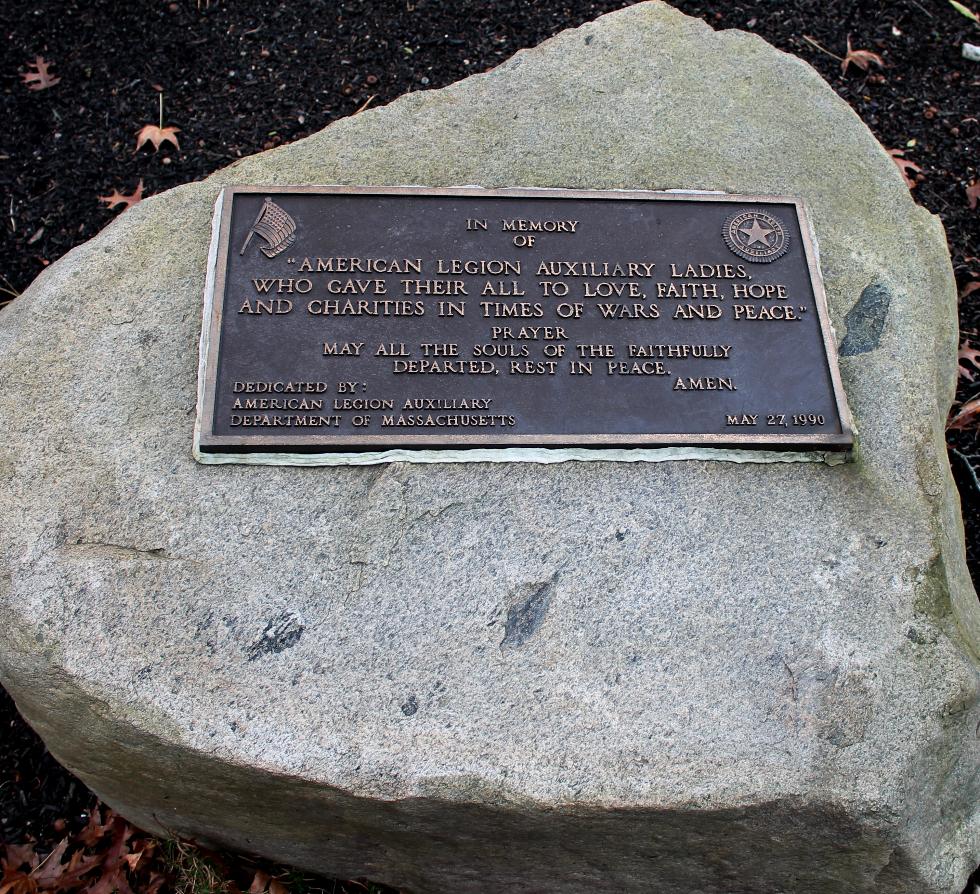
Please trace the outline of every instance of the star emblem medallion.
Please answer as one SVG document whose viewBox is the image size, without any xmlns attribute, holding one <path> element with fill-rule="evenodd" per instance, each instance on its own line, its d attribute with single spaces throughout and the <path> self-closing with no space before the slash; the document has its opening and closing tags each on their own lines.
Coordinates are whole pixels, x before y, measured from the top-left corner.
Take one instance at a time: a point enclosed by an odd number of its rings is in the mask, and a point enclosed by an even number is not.
<svg viewBox="0 0 980 894">
<path fill-rule="evenodd" d="M 724 225 L 722 234 L 727 245 L 736 254 L 749 261 L 761 263 L 770 263 L 785 254 L 789 246 L 789 237 L 783 224 L 773 215 L 760 211 L 741 211 L 729 218 Z"/>
</svg>

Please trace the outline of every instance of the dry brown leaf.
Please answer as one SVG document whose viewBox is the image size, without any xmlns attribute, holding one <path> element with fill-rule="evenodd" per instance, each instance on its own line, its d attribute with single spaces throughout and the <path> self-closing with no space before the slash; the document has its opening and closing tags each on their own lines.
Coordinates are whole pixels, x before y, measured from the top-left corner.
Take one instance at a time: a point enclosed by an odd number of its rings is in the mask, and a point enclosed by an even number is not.
<svg viewBox="0 0 980 894">
<path fill-rule="evenodd" d="M 133 894 L 134 889 L 141 894 L 158 894 L 166 888 L 169 878 L 164 867 L 157 859 L 159 842 L 152 837 L 136 836 L 132 827 L 110 809 L 98 804 L 92 809 L 86 826 L 79 832 L 66 838 L 42 861 L 36 856 L 33 842 L 19 845 L 0 845 L 0 894 Z M 228 887 L 228 894 L 241 894 L 232 882 Z"/>
<path fill-rule="evenodd" d="M 143 197 L 143 182 L 141 178 L 135 191 L 128 195 L 123 194 L 115 189 L 109 196 L 98 196 L 99 200 L 107 205 L 110 209 L 120 204 L 125 205 L 123 212 L 134 205 L 141 201 Z"/>
<path fill-rule="evenodd" d="M 115 868 L 121 865 L 125 857 L 130 851 L 127 843 L 134 833 L 133 829 L 125 820 L 118 816 L 114 816 L 112 820 L 112 842 L 106 856 L 106 863 L 109 868 Z"/>
<path fill-rule="evenodd" d="M 964 341 L 960 346 L 957 357 L 959 362 L 958 367 L 960 377 L 972 382 L 975 378 L 975 371 L 963 365 L 963 361 L 970 363 L 976 370 L 980 370 L 980 351 L 976 350 L 968 341 Z"/>
<path fill-rule="evenodd" d="M 176 135 L 181 129 L 171 126 L 164 127 L 150 124 L 146 124 L 137 134 L 136 151 L 148 142 L 152 143 L 156 152 L 164 142 L 171 142 L 175 148 L 179 148 L 179 144 Z"/>
<path fill-rule="evenodd" d="M 68 837 L 62 839 L 46 858 L 32 871 L 31 876 L 39 888 L 43 889 L 54 886 L 67 867 L 61 861 L 68 846 Z"/>
<path fill-rule="evenodd" d="M 247 894 L 263 894 L 267 889 L 270 878 L 269 874 L 260 869 L 257 869 L 248 890 Z"/>
<path fill-rule="evenodd" d="M 966 297 L 979 289 L 980 289 L 980 281 L 973 281 L 966 284 L 961 291 L 958 298 L 962 299 Z"/>
<path fill-rule="evenodd" d="M 104 860 L 104 854 L 95 854 L 87 857 L 82 850 L 76 850 L 72 855 L 67 866 L 57 882 L 57 891 L 69 891 L 79 888 L 84 884 L 83 877 L 98 868 Z"/>
<path fill-rule="evenodd" d="M 127 843 L 133 834 L 133 829 L 121 817 L 115 816 L 112 819 L 112 842 L 105 855 L 101 875 L 97 881 L 85 889 L 86 894 L 132 894 L 125 870 L 127 857 L 129 850 Z"/>
<path fill-rule="evenodd" d="M 289 890 L 286 885 L 277 879 L 272 879 L 269 884 L 269 894 L 289 894 Z"/>
<path fill-rule="evenodd" d="M 976 180 L 966 187 L 966 192 L 969 208 L 972 210 L 976 209 L 979 201 L 980 201 L 980 180 Z"/>
<path fill-rule="evenodd" d="M 980 398 L 974 398 L 961 406 L 956 414 L 950 421 L 946 428 L 950 430 L 963 430 L 976 424 L 980 415 Z"/>
<path fill-rule="evenodd" d="M 28 866 L 32 869 L 37 867 L 39 859 L 35 853 L 33 845 L 30 841 L 22 845 L 6 845 L 4 856 L 0 863 L 4 869 L 8 868 L 17 869 L 24 865 Z"/>
<path fill-rule="evenodd" d="M 28 63 L 28 69 L 33 67 L 36 71 L 29 71 L 20 75 L 26 87 L 34 92 L 50 88 L 60 82 L 61 78 L 50 74 L 50 66 L 54 64 L 45 60 L 42 56 L 38 55 L 33 63 Z"/>
<path fill-rule="evenodd" d="M 868 50 L 860 49 L 856 50 L 852 48 L 850 36 L 847 36 L 847 51 L 845 56 L 842 60 L 842 73 L 846 74 L 848 67 L 852 64 L 864 71 L 868 71 L 869 67 L 872 63 L 876 65 L 880 68 L 884 68 L 884 62 L 880 55 Z"/>
<path fill-rule="evenodd" d="M 94 883 L 84 889 L 84 894 L 133 894 L 123 868 L 117 867 L 116 869 L 104 871 L 100 878 Z"/>
<path fill-rule="evenodd" d="M 30 871 L 37 867 L 39 860 L 35 854 L 31 842 L 23 845 L 7 845 L 2 850 L 3 856 L 0 860 L 0 894 L 34 894 L 37 889 L 37 883 L 30 875 Z M 28 872 L 21 870 L 25 866 L 30 867 Z"/>
<path fill-rule="evenodd" d="M 909 171 L 913 171 L 917 174 L 922 174 L 922 169 L 910 160 L 904 158 L 905 150 L 895 149 L 889 149 L 887 152 L 899 169 L 909 189 L 913 189 L 917 185 L 917 181 L 914 177 L 909 175 Z"/>
<path fill-rule="evenodd" d="M 91 847 L 96 844 L 111 831 L 112 811 L 108 812 L 107 817 L 104 824 L 102 817 L 101 809 L 97 807 L 91 811 L 87 825 L 77 836 L 78 841 L 87 847 Z"/>
<path fill-rule="evenodd" d="M 36 882 L 29 875 L 18 870 L 6 870 L 0 880 L 0 894 L 34 894 L 37 890 Z"/>
</svg>

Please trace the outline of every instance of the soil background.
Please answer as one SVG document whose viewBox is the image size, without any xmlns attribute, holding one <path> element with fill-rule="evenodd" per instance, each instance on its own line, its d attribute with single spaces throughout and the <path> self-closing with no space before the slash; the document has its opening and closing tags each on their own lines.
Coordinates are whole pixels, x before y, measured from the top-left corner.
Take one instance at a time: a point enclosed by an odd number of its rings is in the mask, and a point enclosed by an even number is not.
<svg viewBox="0 0 980 894">
<path fill-rule="evenodd" d="M 533 46 L 557 32 L 631 3 L 576 0 L 348 0 L 138 0 L 0 0 L 0 104 L 0 305 L 15 298 L 45 266 L 96 233 L 124 208 L 99 201 L 113 193 L 149 195 L 205 176 L 239 157 L 301 138 L 365 107 L 382 105 L 409 91 L 436 88 L 493 67 L 521 48 Z M 980 28 L 945 0 L 758 0 L 741 2 L 674 0 L 673 5 L 720 28 L 745 28 L 811 63 L 863 119 L 886 148 L 899 150 L 921 170 L 910 169 L 915 199 L 944 220 L 960 292 L 962 336 L 980 349 L 980 288 L 969 290 L 980 278 L 980 208 L 970 208 L 967 189 L 980 175 L 980 64 L 961 57 L 963 42 L 980 43 Z M 40 855 L 85 826 L 96 803 L 92 794 L 52 759 L 0 689 L 0 848 L 31 843 Z M 949 433 L 951 459 L 963 502 L 968 559 L 975 584 L 980 580 L 980 436 L 973 425 Z M 366 885 L 295 876 L 280 867 L 277 874 L 295 890 L 366 891 Z M 178 127 L 178 144 L 135 150 L 137 131 L 147 123 Z M 60 81 L 45 90 L 29 90 L 23 76 L 40 54 Z M 956 405 L 980 396 L 980 370 L 965 359 Z M 841 67 L 850 39 L 852 47 L 880 54 L 883 65 Z M 229 856 L 225 877 L 245 878 L 255 865 Z M 168 864 L 165 889 L 179 886 Z"/>
</svg>

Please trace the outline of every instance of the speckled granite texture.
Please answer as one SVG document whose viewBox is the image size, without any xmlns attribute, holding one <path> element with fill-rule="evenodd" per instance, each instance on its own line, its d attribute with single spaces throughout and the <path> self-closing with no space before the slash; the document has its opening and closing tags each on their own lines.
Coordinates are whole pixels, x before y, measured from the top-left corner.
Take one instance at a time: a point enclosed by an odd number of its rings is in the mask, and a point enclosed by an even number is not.
<svg viewBox="0 0 980 894">
<path fill-rule="evenodd" d="M 955 291 L 940 223 L 913 203 L 894 165 L 856 116 L 807 65 L 742 32 L 717 32 L 658 3 L 643 3 L 563 34 L 485 74 L 348 118 L 299 143 L 240 161 L 209 179 L 145 201 L 50 269 L 0 317 L 0 677 L 58 758 L 137 824 L 254 851 L 342 877 L 366 876 L 421 892 L 632 892 L 740 894 L 958 891 L 978 858 L 978 605 L 964 566 L 961 525 L 941 435 L 954 381 Z M 859 436 L 853 462 L 844 464 L 715 462 L 392 465 L 316 469 L 198 465 L 191 455 L 202 297 L 212 209 L 221 184 L 335 183 L 701 189 L 803 196 L 819 241 L 832 319 L 846 351 L 840 366 Z"/>
</svg>

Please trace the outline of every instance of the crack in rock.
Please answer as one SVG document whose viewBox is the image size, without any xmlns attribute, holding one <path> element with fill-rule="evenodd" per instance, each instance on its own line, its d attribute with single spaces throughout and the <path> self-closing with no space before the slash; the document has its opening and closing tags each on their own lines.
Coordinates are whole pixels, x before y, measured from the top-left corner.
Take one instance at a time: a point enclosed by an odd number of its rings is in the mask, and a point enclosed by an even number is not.
<svg viewBox="0 0 980 894">
<path fill-rule="evenodd" d="M 67 551 L 70 555 L 78 557 L 98 557 L 111 558 L 119 560 L 176 561 L 197 561 L 178 556 L 169 555 L 163 547 L 147 548 L 140 548 L 122 544 L 97 541 L 79 541 L 67 547 Z"/>
</svg>

